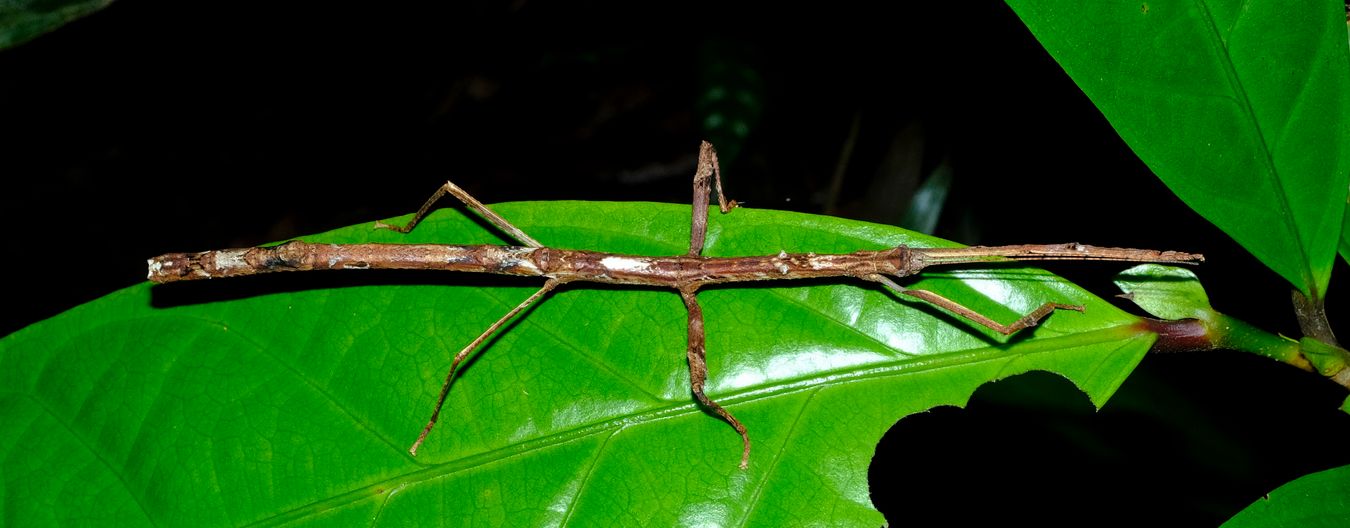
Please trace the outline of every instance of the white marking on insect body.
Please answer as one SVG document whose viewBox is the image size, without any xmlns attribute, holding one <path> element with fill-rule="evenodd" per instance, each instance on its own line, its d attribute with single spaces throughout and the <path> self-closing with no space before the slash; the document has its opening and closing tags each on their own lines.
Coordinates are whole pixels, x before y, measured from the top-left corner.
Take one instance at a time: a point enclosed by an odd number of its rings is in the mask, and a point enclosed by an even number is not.
<svg viewBox="0 0 1350 528">
<path fill-rule="evenodd" d="M 246 253 L 250 249 L 229 249 L 219 251 L 216 260 L 216 266 L 222 270 L 250 269 L 251 267 L 244 257 Z"/>
<path fill-rule="evenodd" d="M 509 248 L 505 251 L 506 255 L 502 262 L 513 267 L 518 267 L 523 268 L 533 273 L 537 274 L 541 272 L 538 267 L 531 258 L 536 249 L 532 247 L 526 248 L 514 248 Z"/>
<path fill-rule="evenodd" d="M 772 260 L 774 261 L 773 265 L 781 274 L 786 275 L 789 273 L 790 269 L 787 263 L 789 256 L 784 250 L 780 250 L 777 256 Z"/>
<path fill-rule="evenodd" d="M 650 264 L 642 260 L 626 257 L 619 257 L 612 256 L 600 259 L 600 264 L 611 271 L 632 272 L 640 272 L 650 270 Z"/>
<path fill-rule="evenodd" d="M 149 276 L 152 276 L 158 273 L 160 273 L 163 267 L 163 262 L 156 259 L 148 259 L 147 261 L 149 265 Z"/>
<path fill-rule="evenodd" d="M 475 261 L 475 256 L 472 251 L 465 250 L 461 248 L 451 248 L 447 250 L 445 262 L 449 264 L 463 264 Z"/>
<path fill-rule="evenodd" d="M 510 264 L 517 267 L 523 268 L 535 274 L 541 273 L 539 269 L 535 264 L 535 263 L 528 259 L 514 259 L 506 261 Z"/>
</svg>

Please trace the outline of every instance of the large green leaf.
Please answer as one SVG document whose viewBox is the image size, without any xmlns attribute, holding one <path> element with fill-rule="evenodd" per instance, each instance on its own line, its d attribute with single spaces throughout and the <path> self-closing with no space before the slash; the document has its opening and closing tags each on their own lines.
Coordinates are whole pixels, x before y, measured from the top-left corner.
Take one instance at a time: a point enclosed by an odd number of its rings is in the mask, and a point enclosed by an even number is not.
<svg viewBox="0 0 1350 528">
<path fill-rule="evenodd" d="M 1034 368 L 1061 372 L 1100 405 L 1135 366 L 1156 336 L 1138 329 L 1136 318 L 1047 273 L 1016 268 L 926 274 L 916 285 L 936 290 L 1006 322 L 1046 301 L 1083 303 L 1087 312 L 1057 312 L 1035 331 L 1004 340 L 925 306 L 902 302 L 873 286 L 848 282 L 778 283 L 709 289 L 699 294 L 707 319 L 711 393 L 748 425 L 755 446 L 748 471 L 737 470 L 741 443 L 730 427 L 693 404 L 687 384 L 684 307 L 672 291 L 569 285 L 546 299 L 471 360 L 451 393 L 442 421 L 416 459 L 405 451 L 426 420 L 451 354 L 537 287 L 537 281 L 462 274 L 327 272 L 127 288 L 0 340 L 2 481 L 6 518 L 20 524 L 44 523 L 182 526 L 314 523 L 337 525 L 756 525 L 816 524 L 877 526 L 884 521 L 869 502 L 866 471 L 877 440 L 896 419 L 934 406 L 964 403 L 976 386 Z M 687 245 L 689 208 L 662 204 L 555 202 L 504 204 L 496 209 L 547 245 L 647 254 L 679 254 Z M 828 252 L 945 242 L 887 227 L 792 213 L 741 209 L 711 221 L 708 255 L 763 254 L 786 250 Z M 441 211 L 407 237 L 361 225 L 307 238 L 314 241 L 498 242 L 483 226 L 453 211 Z"/>
<path fill-rule="evenodd" d="M 1350 172 L 1350 55 L 1342 1 L 1237 0 L 1106 2 L 1008 0 L 1029 29 L 1101 111 L 1131 148 L 1180 198 L 1311 298 L 1320 298 L 1326 287 L 1337 249 Z"/>
<path fill-rule="evenodd" d="M 1332 469 L 1304 476 L 1278 488 L 1240 512 L 1222 526 L 1226 528 L 1263 527 L 1314 528 L 1325 527 L 1341 527 L 1346 525 L 1346 511 L 1350 510 L 1350 465 Z"/>
</svg>

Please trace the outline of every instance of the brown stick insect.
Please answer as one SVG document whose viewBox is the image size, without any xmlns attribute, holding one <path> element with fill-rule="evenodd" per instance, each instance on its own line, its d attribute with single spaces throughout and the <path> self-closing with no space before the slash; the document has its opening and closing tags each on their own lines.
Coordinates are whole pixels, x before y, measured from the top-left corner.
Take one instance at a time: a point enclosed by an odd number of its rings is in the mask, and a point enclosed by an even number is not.
<svg viewBox="0 0 1350 528">
<path fill-rule="evenodd" d="M 668 287 L 677 290 L 688 311 L 687 356 L 692 394 L 706 408 L 731 424 L 744 443 L 740 467 L 747 468 L 751 444 L 745 425 L 703 392 L 707 373 L 703 314 L 695 294 L 704 285 L 750 281 L 838 277 L 851 277 L 878 283 L 899 295 L 918 299 L 1005 335 L 1031 327 L 1056 310 L 1084 311 L 1081 305 L 1047 302 L 1008 325 L 1000 323 L 935 292 L 903 287 L 892 279 L 913 275 L 930 266 L 1032 260 L 1082 260 L 1140 262 L 1195 263 L 1203 261 L 1202 254 L 1068 244 L 951 248 L 914 248 L 901 245 L 890 249 L 839 254 L 789 253 L 762 256 L 702 257 L 708 219 L 711 187 L 716 186 L 720 211 L 727 214 L 738 205 L 723 194 L 718 159 L 712 145 L 703 141 L 693 184 L 692 220 L 689 250 L 685 255 L 654 257 L 546 247 L 449 181 L 435 192 L 405 226 L 376 222 L 375 227 L 406 233 L 412 230 L 440 198 L 449 193 L 522 245 L 517 246 L 406 244 L 313 244 L 295 240 L 276 246 L 165 254 L 148 260 L 149 280 L 159 283 L 293 271 L 329 269 L 406 269 L 458 271 L 546 277 L 545 285 L 491 325 L 455 355 L 430 419 L 408 451 L 414 455 L 435 425 L 460 363 L 475 349 L 517 315 L 560 285 L 578 281 Z"/>
</svg>

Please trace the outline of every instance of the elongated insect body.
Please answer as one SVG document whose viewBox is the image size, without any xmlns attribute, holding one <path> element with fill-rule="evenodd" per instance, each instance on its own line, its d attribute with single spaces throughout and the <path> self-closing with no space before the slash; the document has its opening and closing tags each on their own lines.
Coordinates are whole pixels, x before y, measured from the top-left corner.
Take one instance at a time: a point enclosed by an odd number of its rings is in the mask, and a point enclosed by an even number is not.
<svg viewBox="0 0 1350 528">
<path fill-rule="evenodd" d="M 690 251 L 682 256 L 643 256 L 545 247 L 450 182 L 438 189 L 406 226 L 377 223 L 376 227 L 408 233 L 444 194 L 451 194 L 523 245 L 355 244 L 316 244 L 293 240 L 276 246 L 165 254 L 148 260 L 148 280 L 159 283 L 242 276 L 287 271 L 362 269 L 436 270 L 546 277 L 545 286 L 494 323 L 455 355 L 430 420 L 409 450 L 414 455 L 436 423 L 459 364 L 484 341 L 516 315 L 562 284 L 582 282 L 669 287 L 678 291 L 689 313 L 687 354 L 691 377 L 691 392 L 703 406 L 732 425 L 744 441 L 740 468 L 748 467 L 751 440 L 743 424 L 703 392 L 707 374 L 702 312 L 695 295 L 703 285 L 755 281 L 847 277 L 879 283 L 898 294 L 927 302 L 1006 335 L 1033 326 L 1057 309 L 1083 311 L 1083 306 L 1047 302 L 1011 324 L 1002 324 L 931 291 L 905 288 L 891 279 L 917 274 L 928 266 L 1034 260 L 1088 260 L 1134 262 L 1197 263 L 1204 260 L 1200 254 L 1140 249 L 1097 247 L 1074 243 L 953 248 L 916 248 L 904 246 L 839 254 L 793 253 L 782 251 L 772 256 L 702 257 L 711 187 L 715 182 L 721 211 L 726 214 L 737 205 L 721 194 L 720 171 L 713 146 L 704 141 L 695 177 Z"/>
<path fill-rule="evenodd" d="M 275 246 L 165 254 L 148 260 L 148 279 L 157 283 L 242 276 L 276 272 L 353 269 L 434 270 L 545 277 L 563 282 L 581 282 L 678 287 L 750 281 L 846 277 L 865 278 L 874 275 L 905 277 L 935 265 L 1026 260 L 1090 260 L 1192 263 L 1201 261 L 1203 256 L 1178 252 L 1096 247 L 1078 244 L 1032 245 L 955 248 L 915 248 L 900 246 L 885 250 L 830 254 L 780 252 L 776 255 L 735 257 L 672 256 L 660 257 L 618 254 L 595 251 L 489 245 L 386 244 L 316 244 L 292 241 Z"/>
</svg>

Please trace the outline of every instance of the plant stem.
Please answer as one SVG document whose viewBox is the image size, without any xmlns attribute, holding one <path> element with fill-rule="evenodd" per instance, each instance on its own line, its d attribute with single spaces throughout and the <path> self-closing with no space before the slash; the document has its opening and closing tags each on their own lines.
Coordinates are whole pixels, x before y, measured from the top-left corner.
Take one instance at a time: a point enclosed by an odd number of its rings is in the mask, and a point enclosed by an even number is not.
<svg viewBox="0 0 1350 528">
<path fill-rule="evenodd" d="M 1292 298 L 1298 323 L 1303 334 L 1328 344 L 1340 346 L 1331 328 L 1325 309 L 1325 304 L 1322 298 L 1309 298 L 1305 296 L 1299 290 L 1293 290 Z"/>
<path fill-rule="evenodd" d="M 1149 331 L 1156 333 L 1158 337 L 1151 350 L 1155 352 L 1191 352 L 1224 349 L 1248 352 L 1272 359 L 1309 372 L 1317 373 L 1346 388 L 1350 388 L 1350 352 L 1338 346 L 1310 338 L 1295 340 L 1267 332 L 1238 319 L 1213 311 L 1208 311 L 1199 318 L 1175 320 L 1143 319 L 1142 325 Z"/>
</svg>

